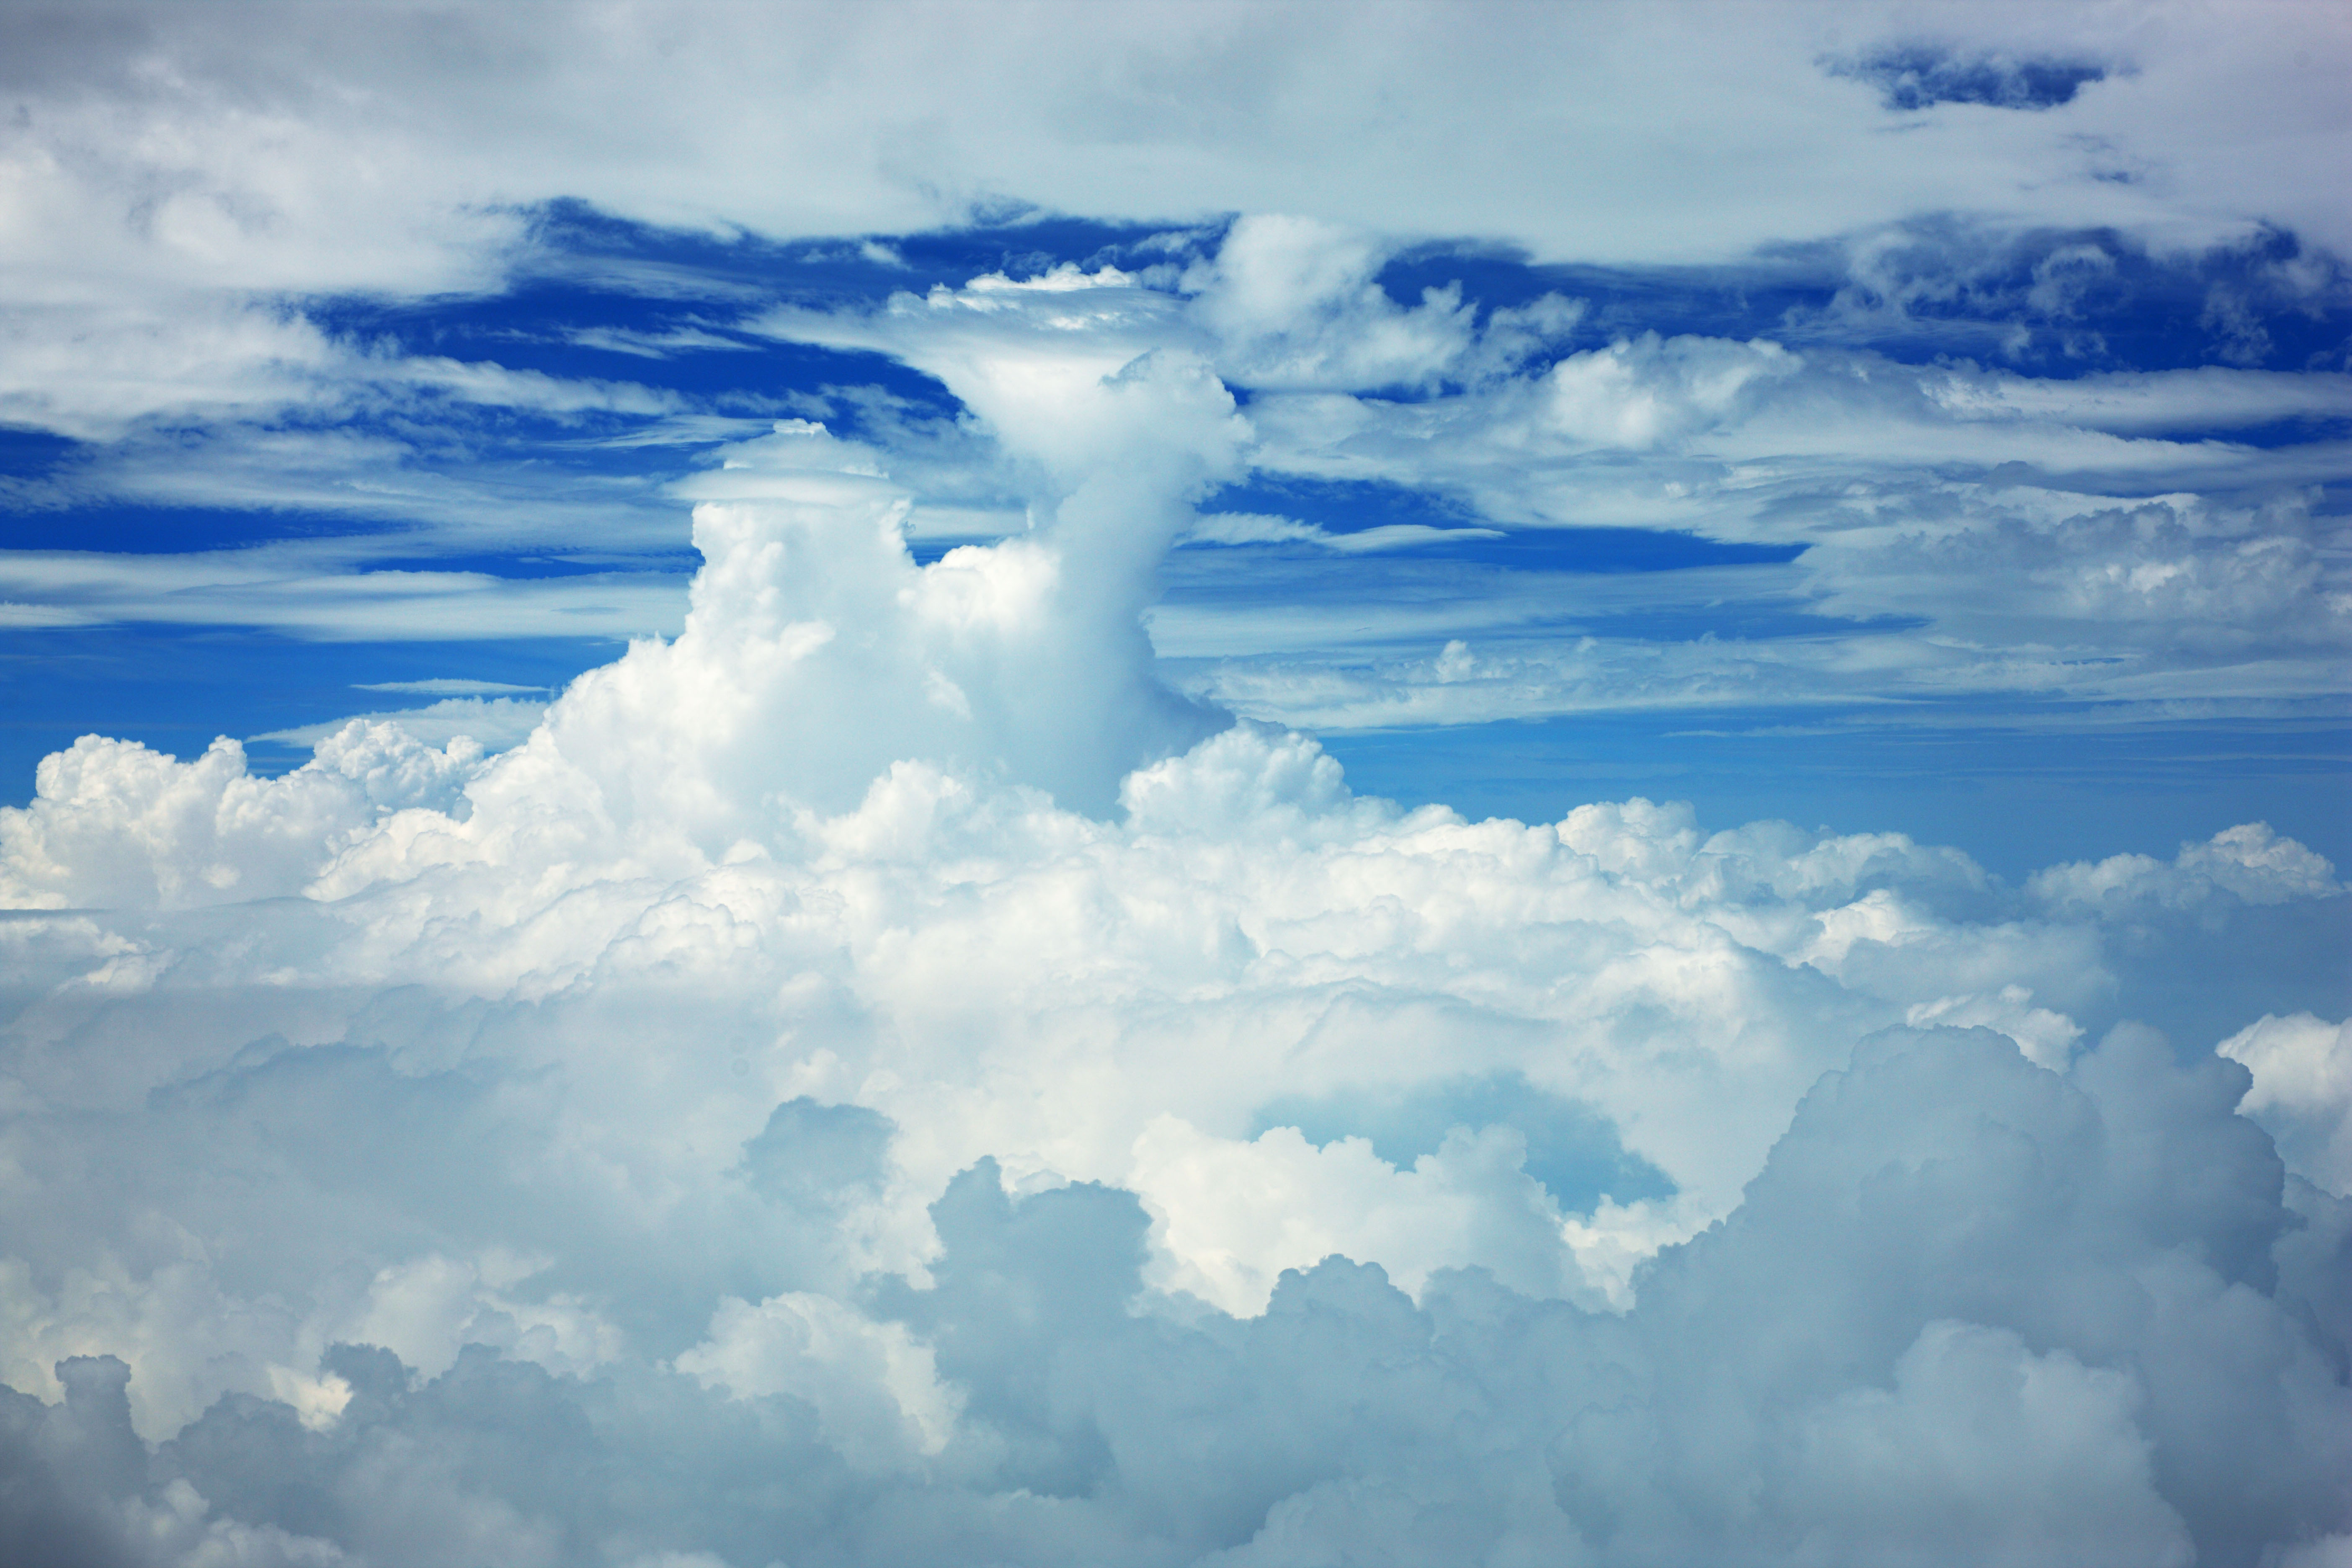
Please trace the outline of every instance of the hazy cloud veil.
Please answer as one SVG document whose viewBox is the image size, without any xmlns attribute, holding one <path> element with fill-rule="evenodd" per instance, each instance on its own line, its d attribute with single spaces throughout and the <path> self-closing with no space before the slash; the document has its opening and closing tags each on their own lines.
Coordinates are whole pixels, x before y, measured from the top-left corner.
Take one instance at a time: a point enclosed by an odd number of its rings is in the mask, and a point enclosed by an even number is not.
<svg viewBox="0 0 2352 1568">
<path fill-rule="evenodd" d="M 0 1564 L 723 1568 L 874 1564 L 2352 1564 L 2352 1056 L 2340 787 L 2352 593 L 2352 212 L 2344 200 L 2346 30 L 2326 9 L 1770 6 L 100 7 L 1 6 L 0 655 L 37 764 L 0 816 Z M 2001 869 L 2003 844 L 2043 841 L 1986 784 L 1975 852 L 1889 826 L 1813 826 L 1561 773 L 1558 811 L 1533 821 L 1444 804 L 1476 746 L 1622 723 L 1785 755 L 2127 759 L 2111 834 Z M 1406 744 L 1426 786 L 1373 795 L 1337 753 Z M 2263 809 L 2153 826 L 2224 768 Z"/>
</svg>

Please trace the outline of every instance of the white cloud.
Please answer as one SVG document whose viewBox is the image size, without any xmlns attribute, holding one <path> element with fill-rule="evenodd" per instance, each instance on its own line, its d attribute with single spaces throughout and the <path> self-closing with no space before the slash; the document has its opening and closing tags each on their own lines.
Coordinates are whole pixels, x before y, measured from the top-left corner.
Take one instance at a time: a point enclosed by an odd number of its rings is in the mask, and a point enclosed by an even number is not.
<svg viewBox="0 0 2352 1568">
<path fill-rule="evenodd" d="M 353 689 L 403 693 L 443 697 L 499 697 L 511 694 L 542 692 L 546 688 L 483 680 L 468 678 L 436 678 L 425 679 L 354 684 Z"/>
<path fill-rule="evenodd" d="M 0 878 L 0 903 L 28 908 L 128 904 L 174 908 L 289 895 L 306 885 L 341 846 L 372 826 L 380 809 L 452 805 L 481 758 L 481 748 L 460 739 L 436 752 L 392 725 L 353 722 L 320 742 L 315 760 L 278 780 L 248 776 L 241 745 L 225 737 L 186 765 L 137 744 L 90 735 L 42 761 L 34 801 L 26 808 L 0 808 L 0 837 L 7 856 Z"/>
<path fill-rule="evenodd" d="M 1581 304 L 1550 294 L 1529 305 L 1499 310 L 1482 327 L 1457 284 L 1430 289 L 1409 309 L 1392 300 L 1374 279 L 1391 248 L 1369 236 L 1310 218 L 1252 214 L 1233 223 L 1213 259 L 1188 269 L 1180 286 L 1196 296 L 1195 317 L 1217 342 L 1217 366 L 1230 380 L 1269 390 L 1419 388 L 1507 374 L 1523 358 L 1570 332 L 1581 314 Z"/>
<path fill-rule="evenodd" d="M 611 412 L 649 416 L 683 413 L 686 401 L 677 394 L 630 384 L 555 377 L 540 372 L 509 370 L 492 362 L 454 360 L 440 356 L 403 356 L 385 364 L 382 373 L 390 381 L 446 393 L 467 403 L 564 416 L 592 412 Z"/>
<path fill-rule="evenodd" d="M 1954 371 L 1939 384 L 1930 383 L 1930 395 L 1955 413 L 1990 419 L 2054 418 L 2074 426 L 2127 435 L 2197 429 L 2226 429 L 2300 419 L 2323 420 L 2352 415 L 2352 376 L 2317 372 L 2284 374 L 2204 366 L 2191 371 L 2110 373 L 2065 381 Z"/>
<path fill-rule="evenodd" d="M 232 742 L 189 764 L 95 739 L 52 761 L 34 806 L 5 818 L 12 901 L 121 909 L 5 924 L 25 1002 L 5 1030 L 14 1270 L 0 1284 L 8 1382 L 52 1396 L 111 1377 L 60 1354 L 122 1355 L 136 1405 L 13 1406 L 32 1475 L 65 1421 L 161 1442 L 221 1526 L 307 1533 L 373 1561 L 456 1549 L 531 1562 L 565 1529 L 637 1554 L 866 1529 L 856 1476 L 893 1475 L 919 1557 L 978 1540 L 1023 1550 L 1079 1529 L 1095 1561 L 1135 1559 L 1148 1536 L 1243 1561 L 1337 1549 L 1368 1521 L 1431 1549 L 1576 1538 L 1601 1558 L 1713 1558 L 1735 1537 L 1790 1563 L 1873 1550 L 1930 1514 L 1979 1555 L 2079 1536 L 2147 1561 L 2248 1534 L 2232 1502 L 2258 1470 L 2291 1531 L 2337 1529 L 2333 1478 L 2352 1425 L 2305 1304 L 2324 1294 L 2285 1237 L 2267 1141 L 2231 1112 L 2238 1085 L 2127 1028 L 2045 1072 L 2109 989 L 2104 903 L 2011 895 L 1966 857 L 1891 835 L 1838 837 L 1769 823 L 1709 836 L 1685 805 L 1593 804 L 1555 824 L 1482 823 L 1356 796 L 1311 739 L 1264 727 L 1106 731 L 1150 697 L 1150 656 L 1066 595 L 1144 546 L 1095 536 L 1118 519 L 1166 542 L 1165 489 L 1123 489 L 1133 510 L 1090 510 L 1096 471 L 1042 448 L 1066 499 L 1047 528 L 916 567 L 898 531 L 905 501 L 861 451 L 809 425 L 767 437 L 734 472 L 767 493 L 698 510 L 705 563 L 684 629 L 572 684 L 526 742 L 493 758 L 353 725 L 283 781 L 246 777 Z M 1608 1140 L 1566 1147 L 1505 1101 L 1409 1152 L 1256 1122 L 1283 1097 L 1425 1096 L 1469 1073 L 1518 1084 Z M 1203 447 L 1149 477 L 1181 492 L 1220 451 L 1226 416 L 1190 376 L 1046 377 L 1115 452 L 1151 409 Z M 2248 899 L 2327 897 L 2333 878 L 2302 846 L 2246 827 L 2150 873 Z M 510 1419 L 568 1476 L 674 1451 L 622 1494 L 542 1488 L 464 1431 Z M 1622 1153 L 1675 1190 L 1568 1211 L 1534 1171 Z M 2304 1422 L 2179 1392 L 2246 1356 L 2292 1384 Z M 294 1463 L 342 1501 L 299 1528 L 247 1479 Z M 98 1479 L 99 1495 L 164 1507 L 148 1481 Z M 770 1479 L 739 1494 L 719 1486 L 733 1452 Z M 2155 1293 L 2155 1314 L 2101 1311 L 2115 1291 Z M 1884 1035 L 1910 1017 L 2000 1027 Z M 309 1421 L 299 1461 L 262 1436 Z M 1737 1521 L 1689 1499 L 1753 1497 Z"/>
<path fill-rule="evenodd" d="M 2095 863 L 2070 862 L 2038 871 L 2028 884 L 2031 892 L 2049 902 L 2126 911 L 2137 906 L 2194 910 L 2223 900 L 2271 905 L 2293 899 L 2327 896 L 2342 891 L 2332 863 L 2296 841 L 2275 835 L 2266 824 L 2253 823 L 2225 829 L 2205 843 L 2185 844 L 2170 864 L 2142 855 L 2117 855 Z"/>
<path fill-rule="evenodd" d="M 1990 1027 L 2012 1038 L 2028 1058 L 2043 1066 L 2062 1070 L 2083 1029 L 2069 1017 L 2048 1009 L 2031 1006 L 2032 991 L 2011 984 L 1992 995 L 1947 997 L 1911 1005 L 1906 1012 L 1906 1022 L 1913 1026 Z"/>
<path fill-rule="evenodd" d="M 1265 542 L 1304 542 L 1347 553 L 1395 550 L 1420 545 L 1504 537 L 1502 531 L 1473 527 L 1446 528 L 1408 523 L 1384 524 L 1337 533 L 1317 525 L 1278 516 L 1224 512 L 1202 515 L 1185 535 L 1187 542 L 1247 543 Z"/>
<path fill-rule="evenodd" d="M 1418 1295 L 1438 1269 L 1473 1266 L 1486 1268 L 1505 1284 L 1533 1297 L 1569 1297 L 1596 1308 L 1607 1303 L 1606 1292 L 1583 1279 L 1556 1206 L 1521 1169 L 1525 1142 L 1509 1128 L 1456 1129 L 1440 1148 L 1402 1171 L 1381 1160 L 1360 1137 L 1314 1147 L 1295 1128 L 1275 1127 L 1252 1141 L 1212 1140 L 1177 1118 L 1163 1118 L 1146 1128 L 1137 1142 L 1131 1182 L 1160 1213 L 1165 1261 L 1152 1282 L 1164 1290 L 1183 1291 L 1242 1317 L 1262 1313 L 1282 1272 L 1335 1254 L 1381 1259 L 1399 1287 Z"/>
<path fill-rule="evenodd" d="M 0 360 L 0 413 L 11 421 L 86 439 L 113 438 L 142 417 L 218 418 L 274 409 L 314 393 L 340 353 L 310 321 L 285 309 L 215 294 L 152 313 L 100 303 L 11 310 L 3 327 L 8 351 Z"/>
<path fill-rule="evenodd" d="M 677 626 L 681 607 L 678 579 L 651 573 L 583 573 L 541 577 L 505 577 L 470 571 L 364 569 L 366 556 L 396 550 L 382 541 L 353 549 L 340 542 L 303 543 L 141 556 L 57 552 L 12 552 L 0 556 L 0 581 L 9 592 L 38 595 L 76 624 L 142 621 L 190 625 L 264 626 L 318 640 L 473 640 L 486 636 L 624 638 L 666 632 Z"/>
<path fill-rule="evenodd" d="M 678 351 L 746 352 L 751 346 L 740 340 L 690 326 L 653 332 L 611 328 L 579 328 L 566 333 L 567 340 L 581 346 L 657 359 L 669 357 Z"/>
<path fill-rule="evenodd" d="M 434 1254 L 384 1267 L 368 1283 L 363 1297 L 324 1323 L 305 1326 L 313 1343 L 345 1342 L 383 1346 L 425 1376 L 439 1376 L 456 1363 L 461 1347 L 471 1343 L 492 1346 L 509 1356 L 574 1374 L 588 1372 L 615 1358 L 624 1343 L 616 1329 L 572 1298 L 559 1294 L 535 1302 L 507 1292 L 546 1268 L 549 1260 L 514 1258 L 494 1250 L 477 1259 L 455 1259 Z"/>
<path fill-rule="evenodd" d="M 1676 19 L 1626 6 L 1577 18 L 1536 7 L 1481 27 L 1440 6 L 1388 7 L 1335 32 L 1305 15 L 1190 5 L 1123 10 L 948 8 L 914 31 L 891 8 L 850 20 L 807 13 L 623 8 L 523 24 L 493 9 L 372 13 L 335 26 L 289 10 L 236 41 L 204 18 L 161 7 L 53 35 L 11 147 L 24 212 L 58 240 L 42 247 L 62 290 L 96 235 L 113 240 L 112 270 L 201 277 L 263 288 L 445 287 L 514 229 L 501 205 L 558 191 L 656 222 L 743 224 L 782 237 L 898 233 L 958 218 L 972 199 L 1016 197 L 1066 212 L 1289 212 L 1376 232 L 1508 236 L 1546 257 L 1695 260 L 1935 210 L 1991 211 L 2020 223 L 2134 226 L 2193 239 L 2272 217 L 2346 249 L 2339 215 L 2322 197 L 2335 119 L 2325 68 L 2343 46 L 2308 9 L 2274 6 L 2251 29 L 2181 6 L 2154 6 L 2125 40 L 2107 18 L 1943 5 L 1926 14 L 1751 7 L 1718 22 L 1700 45 Z M 1869 87 L 1826 74 L 1816 62 L 1924 27 L 1951 45 L 2131 61 L 2063 107 L 2031 116 L 1958 105 L 1895 125 Z M 2108 180 L 2120 159 L 2144 177 Z"/>
<path fill-rule="evenodd" d="M 2306 1012 L 2280 1016 L 2266 1014 L 2218 1046 L 2218 1054 L 2242 1063 L 2254 1077 L 2242 1109 L 2278 1140 L 2282 1154 L 2301 1176 L 2342 1196 L 2352 1196 L 2352 1025 L 2332 1025 Z"/>
<path fill-rule="evenodd" d="M 2291 487 L 2341 463 L 2326 443 L 2279 450 L 2111 436 L 2063 419 L 2075 405 L 2055 395 L 2033 414 L 1993 418 L 1949 396 L 1944 373 L 1717 340 L 1635 341 L 1561 359 L 1542 379 L 1408 405 L 1329 395 L 1258 395 L 1249 405 L 1261 469 L 1314 480 L 1372 481 L 1433 492 L 1446 510 L 1538 533 L 1563 562 L 1574 561 L 1578 527 L 1599 521 L 1802 550 L 1788 565 L 1643 572 L 1356 575 L 1319 584 L 1311 608 L 1269 616 L 1248 595 L 1198 593 L 1154 610 L 1153 633 L 1164 654 L 1218 662 L 1197 677 L 1204 691 L 1258 718 L 1328 727 L 1464 721 L 1615 707 L 1939 699 L 1971 692 L 2136 704 L 2325 702 L 2336 689 L 2352 601 L 2335 562 L 2336 525 L 2292 492 L 2261 494 L 2261 473 Z M 1727 602 L 1813 622 L 1817 634 L 1671 640 L 1643 626 L 1595 622 Z M 1481 679 L 1436 681 L 1426 659 L 1457 638 L 1482 647 Z"/>
<path fill-rule="evenodd" d="M 736 439 L 682 486 L 704 559 L 681 620 L 657 584 L 368 570 L 382 541 L 145 559 L 17 553 L 5 588 L 52 617 L 210 619 L 345 637 L 665 631 L 572 684 L 503 752 L 404 728 L 526 718 L 482 691 L 339 728 L 286 777 L 255 778 L 233 740 L 185 763 L 95 735 L 45 761 L 32 803 L 0 812 L 0 1539 L 43 1561 L 142 1563 L 1412 1562 L 2288 1561 L 2351 1531 L 2343 1200 L 2278 1172 L 2339 1170 L 2343 1029 L 2310 1014 L 2264 1016 L 2205 1058 L 2126 1022 L 2116 949 L 2210 978 L 2242 910 L 2342 897 L 2332 865 L 2255 823 L 2156 859 L 2064 863 L 2012 889 L 1956 850 L 1764 822 L 1708 833 L 1687 805 L 1632 798 L 1527 824 L 1359 797 L 1314 740 L 1167 690 L 1141 626 L 1170 546 L 1191 535 L 1318 542 L 1335 574 L 1439 531 L 1195 515 L 1206 493 L 1254 473 L 1405 484 L 1502 527 L 1595 522 L 1808 548 L 1799 563 L 1559 587 L 1275 628 L 1167 606 L 1153 625 L 1265 714 L 1476 716 L 1633 702 L 1997 689 L 2266 700 L 2333 689 L 2344 636 L 2332 522 L 2280 489 L 2333 476 L 2340 453 L 2168 437 L 2336 405 L 2335 383 L 2191 374 L 2075 389 L 1762 341 L 1628 336 L 1512 374 L 1582 323 L 1565 300 L 1477 318 L 1446 289 L 1400 302 L 1372 281 L 1412 236 L 1470 233 L 1585 259 L 1720 257 L 1942 209 L 2203 242 L 2276 214 L 2329 239 L 2336 42 L 2296 10 L 2264 26 L 2157 6 L 2109 76 L 2046 113 L 1949 102 L 1893 124 L 1871 89 L 1820 68 L 1912 23 L 1913 13 L 1727 12 L 1696 49 L 1650 12 L 1395 10 L 1333 33 L 1320 14 L 1217 6 L 860 13 L 279 11 L 237 35 L 167 8 L 30 26 L 6 158 L 26 365 L 93 374 L 9 391 L 24 419 L 124 439 L 111 493 L 269 499 L 406 476 L 343 510 L 426 519 L 432 542 L 549 539 L 585 519 L 656 541 L 646 498 L 502 506 L 493 473 L 426 483 L 403 444 L 268 426 L 289 404 L 627 416 L 660 442 Z M 1085 212 L 1252 213 L 1211 262 L 988 275 L 865 310 L 778 309 L 647 262 L 631 286 L 741 303 L 750 332 L 887 353 L 944 383 L 969 419 L 873 418 L 863 446 L 797 419 L 758 434 L 644 388 L 348 350 L 255 298 L 494 287 L 528 203 L 560 193 L 631 216 L 821 235 L 904 233 L 1005 193 Z M 1822 637 L 1647 649 L 1560 624 L 1723 598 L 1821 611 Z M 1976 7 L 1932 13 L 1958 48 L 2079 53 L 2097 22 Z M 175 479 L 142 419 L 212 419 L 218 448 Z M 905 542 L 923 510 L 982 537 L 919 567 Z M 1298 1105 L 1412 1111 L 1307 1133 Z"/>
<path fill-rule="evenodd" d="M 1755 393 L 1775 378 L 1796 374 L 1804 363 L 1777 343 L 1761 341 L 1742 344 L 1690 336 L 1662 341 L 1653 332 L 1637 341 L 1621 341 L 1606 349 L 1570 355 L 1554 364 L 1545 378 L 1538 420 L 1574 443 L 1596 447 L 1645 449 L 1728 420 L 1759 400 Z"/>
<path fill-rule="evenodd" d="M 938 1380 L 933 1352 L 897 1323 L 871 1321 L 826 1296 L 793 1291 L 751 1305 L 733 1297 L 721 1301 L 712 1318 L 709 1340 L 676 1358 L 677 1369 L 742 1400 L 786 1394 L 814 1404 L 828 1438 L 861 1465 L 884 1469 L 902 1468 L 916 1456 L 939 1454 L 951 1436 L 961 1401 Z"/>
<path fill-rule="evenodd" d="M 500 751 L 525 741 L 538 725 L 548 704 L 503 697 L 486 698 L 449 697 L 423 707 L 342 718 L 261 734 L 252 739 L 318 748 L 352 725 L 391 725 L 429 746 L 447 746 L 463 739 L 488 751 Z M 440 686 L 441 682 L 392 683 L 394 689 Z"/>
</svg>

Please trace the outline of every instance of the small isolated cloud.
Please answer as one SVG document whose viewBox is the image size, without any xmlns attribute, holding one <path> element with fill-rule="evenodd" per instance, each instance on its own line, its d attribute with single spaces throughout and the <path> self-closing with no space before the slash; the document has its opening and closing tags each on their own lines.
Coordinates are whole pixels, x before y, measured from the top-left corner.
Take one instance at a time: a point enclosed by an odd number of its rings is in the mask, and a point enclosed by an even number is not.
<svg viewBox="0 0 2352 1568">
<path fill-rule="evenodd" d="M 1444 528 L 1416 523 L 1382 524 L 1359 530 L 1339 531 L 1278 515 L 1222 512 L 1202 514 L 1186 532 L 1183 542 L 1230 544 L 1269 543 L 1309 543 L 1343 553 L 1366 553 L 1413 548 L 1419 546 L 1505 537 L 1502 530 L 1479 527 Z"/>
<path fill-rule="evenodd" d="M 87 625 L 100 618 L 67 606 L 0 601 L 0 627 L 16 629 Z"/>
<path fill-rule="evenodd" d="M 772 426 L 773 421 L 768 418 L 706 414 L 668 416 L 613 434 L 575 439 L 574 445 L 587 448 L 617 451 L 646 447 L 714 445 L 752 437 Z"/>
<path fill-rule="evenodd" d="M 1219 370 L 1239 384 L 1291 391 L 1433 387 L 1441 383 L 1499 376 L 1572 332 L 1584 315 L 1585 304 L 1550 292 L 1527 304 L 1493 310 L 1483 323 L 1458 281 L 1424 289 L 1414 305 L 1397 303 L 1376 279 L 1394 246 L 1374 237 L 1314 219 L 1255 214 L 1235 221 L 1214 258 L 1187 268 L 1181 286 L 1195 296 L 1195 316 L 1215 340 Z"/>
<path fill-rule="evenodd" d="M 684 326 L 655 331 L 601 327 L 575 329 L 565 334 L 567 341 L 578 346 L 653 359 L 666 359 L 686 352 L 748 352 L 755 346 L 698 327 Z"/>
<path fill-rule="evenodd" d="M 425 679 L 354 684 L 352 689 L 444 697 L 488 697 L 543 691 L 548 688 L 463 678 L 437 678 Z"/>
<path fill-rule="evenodd" d="M 1884 106 L 1893 111 L 1917 111 L 1943 103 L 1959 103 L 2022 110 L 2044 110 L 2072 102 L 2083 86 L 2106 79 L 2109 68 L 2085 59 L 1975 51 L 1932 44 L 1887 45 L 1852 59 L 1828 62 L 1828 71 L 1879 88 Z"/>
</svg>

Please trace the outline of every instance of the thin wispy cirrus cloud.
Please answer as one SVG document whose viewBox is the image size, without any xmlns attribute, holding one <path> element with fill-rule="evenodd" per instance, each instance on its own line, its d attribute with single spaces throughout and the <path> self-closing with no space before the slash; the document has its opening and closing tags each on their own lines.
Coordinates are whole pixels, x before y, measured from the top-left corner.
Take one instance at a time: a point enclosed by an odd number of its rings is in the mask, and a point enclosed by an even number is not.
<svg viewBox="0 0 2352 1568">
<path fill-rule="evenodd" d="M 2352 895 L 2346 892 L 2352 353 L 2347 33 L 2326 6 L 2126 6 L 0 5 L 0 1564 L 568 1565 L 2114 1563 L 2315 1568 L 2352 1559 Z"/>
</svg>

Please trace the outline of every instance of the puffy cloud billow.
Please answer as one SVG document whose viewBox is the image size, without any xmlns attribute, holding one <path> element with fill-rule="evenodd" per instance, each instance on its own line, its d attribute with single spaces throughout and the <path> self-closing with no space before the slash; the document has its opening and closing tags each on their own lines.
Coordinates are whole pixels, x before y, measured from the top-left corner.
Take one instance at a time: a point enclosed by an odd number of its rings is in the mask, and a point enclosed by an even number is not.
<svg viewBox="0 0 2352 1568">
<path fill-rule="evenodd" d="M 801 424 L 760 447 L 761 498 L 704 502 L 695 522 L 705 561 L 685 627 L 573 682 L 524 743 L 495 756 L 357 721 L 281 779 L 253 778 L 228 742 L 190 763 L 93 738 L 44 763 L 35 802 L 0 816 L 10 900 L 2 1374 L 7 1552 L 22 1563 L 1916 1562 L 2325 1563 L 2352 1542 L 2352 1204 L 2344 1192 L 2341 1031 L 2313 1016 L 2263 1017 L 2217 1054 L 2119 1017 L 2113 923 L 2335 895 L 2334 868 L 2254 824 L 2180 853 L 2063 866 L 2011 888 L 1957 851 L 1765 823 L 1708 834 L 1685 808 L 1629 799 L 1531 825 L 1361 798 L 1311 738 L 1217 716 L 1157 684 L 1133 592 L 1221 458 L 1230 405 L 1202 373 L 1152 356 L 1108 374 L 1034 377 L 1059 403 L 1035 425 L 1062 502 L 1039 531 L 917 565 L 901 535 L 908 501 L 867 451 Z"/>
<path fill-rule="evenodd" d="M 720 8 L 252 8 L 249 45 L 181 7 L 2 15 L 0 416 L 7 516 L 66 521 L 0 555 L 0 626 L 267 628 L 291 647 L 450 647 L 446 663 L 336 666 L 328 702 L 181 752 L 95 732 L 51 752 L 0 811 L 0 1568 L 774 1568 L 2011 1564 L 2339 1568 L 2352 1558 L 2352 1022 L 2343 1016 L 2339 847 L 2284 815 L 2070 848 L 2028 875 L 1898 831 L 1845 832 L 1629 795 L 1524 821 L 1382 798 L 1312 732 L 1675 708 L 2092 727 L 2340 719 L 2346 592 L 2343 203 L 2326 195 L 2336 35 L 2294 7 L 2263 26 L 2158 5 L 2132 29 L 2019 10 L 1727 10 L 1703 49 L 1643 10 L 1384 8 L 1339 30 L 1304 7 Z M 462 665 L 517 639 L 614 636 L 593 661 Z M 2102 337 L 2158 314 L 2196 351 L 2178 363 Z M 711 391 L 694 355 L 782 369 L 775 388 Z M 106 542 L 140 504 L 188 537 Z M 1635 568 L 1555 570 L 1586 539 Z"/>
</svg>

